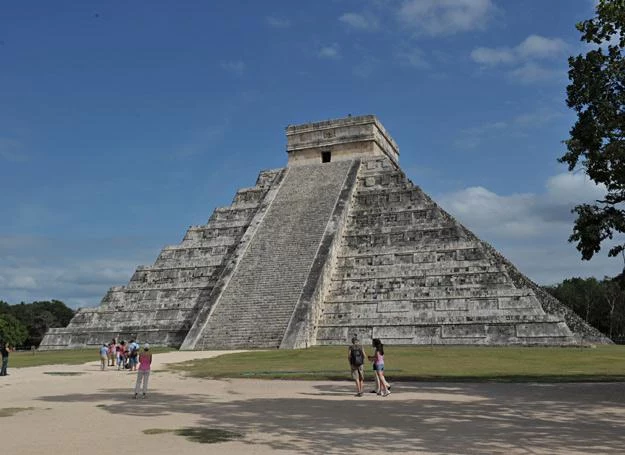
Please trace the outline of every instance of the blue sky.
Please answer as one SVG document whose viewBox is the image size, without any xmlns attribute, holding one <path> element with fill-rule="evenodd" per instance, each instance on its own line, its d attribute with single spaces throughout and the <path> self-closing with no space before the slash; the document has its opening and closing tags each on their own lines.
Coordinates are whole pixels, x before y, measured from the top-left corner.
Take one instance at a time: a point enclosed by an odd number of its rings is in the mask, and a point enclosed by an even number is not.
<svg viewBox="0 0 625 455">
<path fill-rule="evenodd" d="M 492 244 L 538 284 L 551 284 L 568 277 L 616 275 L 622 268 L 622 261 L 607 258 L 604 250 L 590 262 L 582 262 L 574 246 L 566 241 L 572 226 L 571 206 L 601 196 L 601 190 L 584 179 L 583 173 L 569 174 L 557 160 L 575 116 L 564 105 L 568 56 L 586 51 L 573 24 L 593 15 L 592 0 L 509 1 L 497 0 L 332 0 L 313 2 L 274 1 L 170 2 L 166 1 L 42 1 L 4 2 L 0 14 L 0 300 L 15 302 L 58 298 L 75 307 L 97 305 L 109 286 L 126 284 L 137 264 L 152 264 L 163 246 L 180 242 L 188 226 L 205 223 L 215 207 L 229 205 L 238 188 L 252 186 L 259 171 L 286 165 L 284 126 L 360 114 L 376 114 L 400 146 L 400 162 L 409 177 L 475 233 Z"/>
</svg>

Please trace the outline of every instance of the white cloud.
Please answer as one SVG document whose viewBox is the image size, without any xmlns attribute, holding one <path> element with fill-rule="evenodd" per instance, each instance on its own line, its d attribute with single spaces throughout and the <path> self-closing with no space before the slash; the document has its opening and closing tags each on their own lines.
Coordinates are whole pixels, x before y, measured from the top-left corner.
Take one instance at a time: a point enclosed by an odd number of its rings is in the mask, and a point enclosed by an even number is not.
<svg viewBox="0 0 625 455">
<path fill-rule="evenodd" d="M 473 187 L 443 195 L 437 201 L 466 225 L 484 232 L 493 233 L 499 237 L 516 238 L 528 238 L 541 235 L 551 229 L 571 228 L 574 216 L 570 210 L 577 204 L 591 202 L 605 194 L 605 187 L 596 185 L 583 174 L 562 173 L 551 177 L 545 182 L 545 191 L 541 194 L 531 193 L 504 195 L 499 195 L 483 187 Z"/>
<path fill-rule="evenodd" d="M 512 69 L 507 74 L 511 81 L 527 84 L 556 79 L 564 74 L 561 70 L 548 68 L 537 63 L 536 60 L 554 58 L 564 54 L 568 49 L 568 45 L 562 40 L 558 38 L 548 38 L 537 35 L 530 35 L 514 48 L 506 47 L 491 48 L 483 47 L 474 48 L 470 55 L 473 61 L 487 67 L 493 67 L 501 65 L 517 65 Z"/>
<path fill-rule="evenodd" d="M 17 266 L 5 260 L 0 262 L 0 290 L 2 294 L 2 299 L 11 303 L 28 302 L 36 300 L 58 299 L 73 307 L 82 306 L 94 306 L 98 304 L 111 286 L 127 285 L 138 263 L 131 260 L 110 260 L 98 259 L 67 264 L 60 263 L 54 264 L 42 263 L 26 266 Z M 15 258 L 14 263 L 22 261 Z"/>
<path fill-rule="evenodd" d="M 432 36 L 447 35 L 483 28 L 486 23 L 495 10 L 492 0 L 404 0 L 397 14 L 399 21 L 417 32 Z"/>
<path fill-rule="evenodd" d="M 583 174 L 560 173 L 547 179 L 543 193 L 530 193 L 501 195 L 482 187 L 472 187 L 435 197 L 436 201 L 459 221 L 482 239 L 492 244 L 524 273 L 541 284 L 550 284 L 575 276 L 613 276 L 620 272 L 621 264 L 615 259 L 606 257 L 607 246 L 591 262 L 583 261 L 575 246 L 567 241 L 573 227 L 574 215 L 570 212 L 575 205 L 593 201 L 605 194 L 605 188 L 594 184 Z M 615 238 L 614 242 L 624 242 L 624 238 Z"/>
<path fill-rule="evenodd" d="M 460 191 L 443 196 L 440 200 L 441 205 L 469 226 L 483 231 L 493 229 L 500 231 L 505 235 L 515 237 L 521 236 L 526 237 L 537 233 L 537 226 L 529 216 L 531 209 L 535 202 L 534 196 L 530 194 L 518 194 L 507 196 L 500 196 L 482 187 L 471 187 Z"/>
<path fill-rule="evenodd" d="M 220 67 L 224 70 L 230 72 L 239 76 L 243 74 L 246 69 L 246 65 L 243 61 L 239 60 L 233 61 L 226 61 L 220 63 Z"/>
<path fill-rule="evenodd" d="M 418 48 L 414 48 L 410 50 L 400 50 L 395 52 L 395 56 L 399 63 L 405 66 L 409 66 L 414 68 L 423 69 L 428 69 L 432 67 L 426 59 L 424 52 Z"/>
<path fill-rule="evenodd" d="M 513 50 L 506 48 L 492 48 L 478 47 L 471 52 L 471 58 L 478 63 L 488 65 L 495 65 L 505 63 L 511 63 L 516 60 L 516 56 Z"/>
<path fill-rule="evenodd" d="M 267 16 L 265 19 L 266 23 L 271 27 L 276 28 L 288 28 L 292 25 L 290 20 L 285 18 L 274 16 Z"/>
<path fill-rule="evenodd" d="M 533 112 L 517 115 L 519 116 L 514 117 L 513 122 L 516 125 L 526 127 L 539 126 L 543 126 L 548 123 L 560 118 L 563 117 L 563 113 L 555 111 L 550 109 L 541 108 Z"/>
<path fill-rule="evenodd" d="M 481 47 L 475 48 L 470 54 L 472 59 L 477 63 L 492 66 L 502 64 L 512 64 L 534 60 L 556 57 L 563 54 L 568 48 L 567 44 L 562 40 L 558 38 L 548 38 L 537 35 L 531 35 L 514 48 L 506 47 L 493 48 Z"/>
<path fill-rule="evenodd" d="M 553 122 L 562 117 L 564 114 L 555 110 L 543 108 L 540 108 L 535 111 L 517 115 L 509 119 L 502 119 L 485 123 L 460 130 L 453 142 L 454 146 L 461 149 L 474 149 L 486 141 L 492 141 L 503 137 L 520 136 L 526 136 L 528 129 L 547 127 Z"/>
<path fill-rule="evenodd" d="M 542 81 L 554 80 L 565 75 L 559 70 L 547 68 L 531 61 L 517 68 L 512 70 L 508 73 L 508 77 L 512 80 L 524 84 L 529 84 Z"/>
<path fill-rule="evenodd" d="M 376 31 L 379 27 L 379 22 L 376 17 L 368 14 L 350 13 L 346 13 L 339 17 L 339 20 L 348 26 L 353 29 L 364 31 Z"/>
<path fill-rule="evenodd" d="M 57 299 L 72 307 L 98 305 L 108 289 L 112 286 L 127 285 L 138 264 L 152 264 L 157 256 L 160 247 L 152 245 L 148 248 L 141 246 L 142 238 L 98 238 L 73 237 L 68 239 L 27 236 L 0 237 L 0 299 L 12 303 Z"/>
<path fill-rule="evenodd" d="M 564 41 L 558 38 L 547 38 L 537 35 L 530 35 L 522 42 L 515 49 L 520 58 L 531 59 L 529 58 L 536 59 L 556 57 L 566 51 L 568 47 Z"/>
<path fill-rule="evenodd" d="M 568 204 L 577 204 L 583 202 L 592 202 L 603 197 L 607 192 L 607 188 L 602 184 L 598 185 L 591 181 L 584 173 L 579 172 L 577 173 L 565 173 L 550 177 L 546 183 L 547 193 L 553 202 Z"/>
<path fill-rule="evenodd" d="M 340 51 L 338 44 L 334 43 L 332 45 L 326 46 L 321 48 L 318 53 L 318 57 L 324 59 L 328 59 L 337 60 L 341 58 Z"/>
</svg>

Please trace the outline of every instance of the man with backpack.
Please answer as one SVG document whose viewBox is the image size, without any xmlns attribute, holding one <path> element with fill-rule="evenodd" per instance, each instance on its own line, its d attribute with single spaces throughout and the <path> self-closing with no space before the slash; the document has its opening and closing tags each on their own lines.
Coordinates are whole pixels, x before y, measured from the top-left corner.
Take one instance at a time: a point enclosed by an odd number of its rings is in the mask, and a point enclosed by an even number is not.
<svg viewBox="0 0 625 455">
<path fill-rule="evenodd" d="M 350 364 L 352 376 L 356 384 L 357 392 L 356 396 L 360 397 L 363 395 L 364 379 L 364 368 L 363 366 L 365 358 L 364 350 L 358 339 L 357 335 L 354 335 L 351 340 L 352 344 L 349 346 L 348 355 L 348 360 Z"/>
</svg>

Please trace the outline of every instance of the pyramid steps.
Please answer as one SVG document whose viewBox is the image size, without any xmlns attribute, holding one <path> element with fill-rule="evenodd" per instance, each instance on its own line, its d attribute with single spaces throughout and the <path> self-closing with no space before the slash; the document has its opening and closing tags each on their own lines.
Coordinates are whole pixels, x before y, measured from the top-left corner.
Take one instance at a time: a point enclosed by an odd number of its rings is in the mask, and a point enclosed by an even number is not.
<svg viewBox="0 0 625 455">
<path fill-rule="evenodd" d="M 395 342 L 439 344 L 463 343 L 468 339 L 470 344 L 533 344 L 538 337 L 542 343 L 551 336 L 559 344 L 572 344 L 576 342 L 561 316 L 547 315 L 531 289 L 517 287 L 508 274 L 508 269 L 495 261 L 487 248 L 434 203 L 420 188 L 413 186 L 401 171 L 392 169 L 392 164 L 385 157 L 363 161 L 348 214 L 335 269 L 325 295 L 323 308 L 317 326 L 317 343 L 322 344 L 344 344 L 353 333 L 359 333 L 363 339 L 378 337 Z"/>
<path fill-rule="evenodd" d="M 41 344 L 41 349 L 57 349 L 83 345 L 99 344 L 113 338 L 137 338 L 142 333 L 142 340 L 158 344 L 179 346 L 190 329 L 203 302 L 209 297 L 223 270 L 224 265 L 230 257 L 260 206 L 264 196 L 282 171 L 274 170 L 261 172 L 256 187 L 238 190 L 231 206 L 217 208 L 206 225 L 190 227 L 180 244 L 163 247 L 153 266 L 139 266 L 126 286 L 111 288 L 98 308 L 80 310 L 66 328 L 48 331 Z"/>
<path fill-rule="evenodd" d="M 253 187 L 238 189 L 230 206 L 215 208 L 206 224 L 190 226 L 180 243 L 164 247 L 152 265 L 138 267 L 127 285 L 110 288 L 98 307 L 80 310 L 65 329 L 52 329 L 44 336 L 42 350 L 93 345 L 112 338 L 138 338 L 143 341 L 186 349 L 303 347 L 313 344 L 346 344 L 355 332 L 366 342 L 375 336 L 388 344 L 571 345 L 582 339 L 601 343 L 610 341 L 525 276 L 490 245 L 482 241 L 437 205 L 420 187 L 413 184 L 399 167 L 399 148 L 375 116 L 350 117 L 286 127 L 288 167 L 261 171 Z"/>
<path fill-rule="evenodd" d="M 266 347 L 280 346 L 310 273 L 323 237 L 349 173 L 355 165 L 353 160 L 289 168 L 276 196 L 240 260 L 228 284 L 221 292 L 218 301 L 196 340 L 189 344 L 196 348 L 235 348 L 247 346 Z"/>
</svg>

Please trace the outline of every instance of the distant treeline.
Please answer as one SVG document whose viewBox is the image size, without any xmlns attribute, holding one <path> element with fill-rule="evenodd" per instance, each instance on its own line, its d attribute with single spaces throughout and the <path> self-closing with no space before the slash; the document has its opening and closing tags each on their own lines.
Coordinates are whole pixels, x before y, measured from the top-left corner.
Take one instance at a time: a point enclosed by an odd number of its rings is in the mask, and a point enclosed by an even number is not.
<svg viewBox="0 0 625 455">
<path fill-rule="evenodd" d="M 542 287 L 548 292 L 570 308 L 580 317 L 616 342 L 625 343 L 625 273 L 615 278 L 606 277 L 601 281 L 594 278 L 575 278 L 567 279 L 558 285 Z"/>
<path fill-rule="evenodd" d="M 74 311 L 59 300 L 43 301 L 36 301 L 28 304 L 24 303 L 12 305 L 0 300 L 0 342 L 4 342 L 14 346 L 27 348 L 39 345 L 48 328 L 57 327 L 65 327 L 74 315 Z"/>
</svg>

